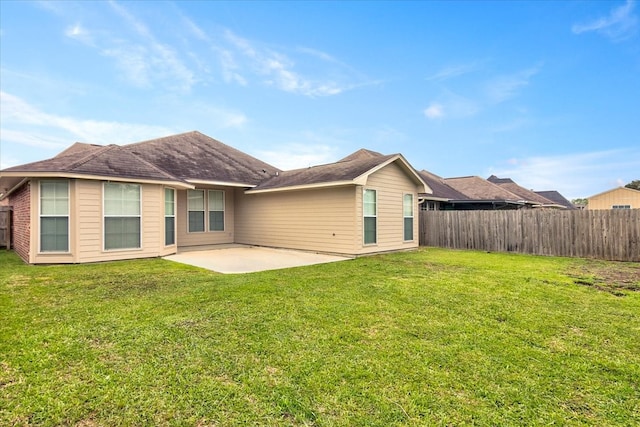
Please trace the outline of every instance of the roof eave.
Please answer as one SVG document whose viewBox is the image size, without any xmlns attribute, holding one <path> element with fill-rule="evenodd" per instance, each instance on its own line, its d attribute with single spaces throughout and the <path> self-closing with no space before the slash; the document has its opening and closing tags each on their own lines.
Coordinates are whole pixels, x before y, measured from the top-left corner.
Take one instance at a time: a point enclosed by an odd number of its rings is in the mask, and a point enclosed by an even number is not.
<svg viewBox="0 0 640 427">
<path fill-rule="evenodd" d="M 160 184 L 183 189 L 191 189 L 195 186 L 183 181 L 169 180 L 129 177 L 98 175 L 63 172 L 55 172 L 50 171 L 46 172 L 3 172 L 2 177 L 22 177 L 26 178 L 18 185 L 21 185 L 25 180 L 33 178 L 47 178 L 58 179 L 62 178 L 71 179 L 79 179 L 118 182 L 131 182 L 145 184 Z"/>
<path fill-rule="evenodd" d="M 243 183 L 212 180 L 207 180 L 187 179 L 186 182 L 195 185 L 200 185 L 223 186 L 229 187 L 248 188 L 253 188 L 257 186 L 254 184 Z"/>
<path fill-rule="evenodd" d="M 244 192 L 246 194 L 255 194 L 268 193 L 288 191 L 305 190 L 327 188 L 351 185 L 362 185 L 354 180 L 346 180 L 342 181 L 334 181 L 310 184 L 306 184 L 290 186 L 277 187 L 262 189 L 250 189 Z"/>
</svg>

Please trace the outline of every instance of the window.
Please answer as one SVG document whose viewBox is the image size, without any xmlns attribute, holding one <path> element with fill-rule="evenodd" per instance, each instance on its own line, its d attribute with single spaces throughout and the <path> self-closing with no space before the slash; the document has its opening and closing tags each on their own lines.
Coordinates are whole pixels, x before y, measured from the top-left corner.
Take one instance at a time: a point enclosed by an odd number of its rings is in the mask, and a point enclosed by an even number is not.
<svg viewBox="0 0 640 427">
<path fill-rule="evenodd" d="M 136 184 L 104 183 L 104 246 L 105 250 L 125 249 L 137 249 L 141 247 L 141 186 Z"/>
<path fill-rule="evenodd" d="M 414 215 L 413 198 L 413 194 L 405 194 L 403 198 L 403 209 L 404 231 L 404 241 L 410 241 L 414 240 L 413 225 Z"/>
<path fill-rule="evenodd" d="M 631 209 L 631 206 L 629 205 L 614 205 L 613 204 L 612 209 Z"/>
<path fill-rule="evenodd" d="M 363 196 L 364 229 L 364 244 L 373 244 L 377 243 L 377 195 L 376 190 L 366 189 L 365 188 Z"/>
<path fill-rule="evenodd" d="M 187 204 L 188 216 L 188 232 L 203 232 L 207 229 L 210 231 L 224 231 L 225 223 L 225 193 L 221 190 L 207 190 L 205 199 L 205 190 L 188 190 L 188 200 Z M 205 217 L 208 222 L 208 227 L 205 226 Z"/>
<path fill-rule="evenodd" d="M 209 190 L 208 193 L 209 225 L 209 231 L 224 231 L 224 209 L 225 207 L 224 192 L 220 190 Z"/>
<path fill-rule="evenodd" d="M 165 245 L 167 246 L 175 244 L 175 190 L 169 188 L 165 188 Z"/>
<path fill-rule="evenodd" d="M 40 184 L 40 252 L 69 252 L 69 186 L 68 181 L 42 181 Z"/>
<path fill-rule="evenodd" d="M 437 210 L 437 202 L 431 201 L 425 201 L 420 204 L 420 210 L 423 211 L 433 211 Z"/>
<path fill-rule="evenodd" d="M 205 232 L 205 215 L 204 192 L 203 190 L 188 190 L 187 194 L 188 196 L 188 232 Z"/>
</svg>

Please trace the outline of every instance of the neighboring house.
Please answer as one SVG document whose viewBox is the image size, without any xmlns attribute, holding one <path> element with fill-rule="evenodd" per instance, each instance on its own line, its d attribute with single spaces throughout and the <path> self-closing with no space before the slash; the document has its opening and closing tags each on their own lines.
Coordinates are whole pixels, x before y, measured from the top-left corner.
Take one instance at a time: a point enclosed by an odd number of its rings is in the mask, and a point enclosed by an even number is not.
<svg viewBox="0 0 640 427">
<path fill-rule="evenodd" d="M 467 196 L 459 192 L 447 184 L 443 178 L 428 171 L 423 170 L 418 172 L 422 178 L 432 190 L 432 194 L 420 194 L 421 200 L 420 209 L 432 211 L 435 210 L 446 210 L 453 209 L 457 200 L 464 204 L 468 200 Z"/>
<path fill-rule="evenodd" d="M 537 208 L 543 208 L 566 209 L 567 207 L 561 204 L 558 204 L 532 190 L 529 190 L 519 185 L 509 178 L 499 178 L 492 174 L 487 180 L 516 195 L 527 204 Z"/>
<path fill-rule="evenodd" d="M 587 198 L 588 199 L 587 210 L 593 210 L 620 209 L 640 209 L 640 191 L 625 187 L 620 187 L 603 192 Z"/>
<path fill-rule="evenodd" d="M 534 191 L 539 195 L 551 201 L 557 205 L 563 206 L 569 210 L 575 210 L 579 208 L 567 199 L 559 192 L 554 190 L 549 191 Z"/>
<path fill-rule="evenodd" d="M 540 194 L 523 188 L 510 179 L 503 179 L 492 176 L 486 180 L 477 176 L 472 176 L 452 178 L 442 178 L 430 172 L 423 170 L 418 173 L 428 185 L 433 189 L 433 193 L 428 195 L 421 195 L 421 210 L 504 210 L 528 208 L 549 208 L 564 209 L 569 206 L 547 198 Z M 546 192 L 555 194 L 569 203 L 558 192 Z"/>
<path fill-rule="evenodd" d="M 418 194 L 429 194 L 431 190 L 401 154 L 387 155 L 361 150 L 335 163 L 290 171 L 283 171 L 198 132 L 181 134 L 123 146 L 111 145 L 105 146 L 77 143 L 50 159 L 0 170 L 0 199 L 6 199 L 14 211 L 14 250 L 28 263 L 78 263 L 170 255 L 182 248 L 221 244 L 236 243 L 355 255 L 414 248 L 418 246 Z"/>
</svg>

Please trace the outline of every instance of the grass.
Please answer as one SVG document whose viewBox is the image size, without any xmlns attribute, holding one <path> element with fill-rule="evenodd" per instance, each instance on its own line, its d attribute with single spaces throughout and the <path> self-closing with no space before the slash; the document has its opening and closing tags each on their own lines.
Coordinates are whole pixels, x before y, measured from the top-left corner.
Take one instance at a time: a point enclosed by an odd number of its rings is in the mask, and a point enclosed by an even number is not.
<svg viewBox="0 0 640 427">
<path fill-rule="evenodd" d="M 77 426 L 163 425 L 170 426 L 284 425 L 351 426 L 448 425 L 570 425 L 629 426 L 640 423 L 640 264 L 490 253 L 423 249 L 413 252 L 367 257 L 345 262 L 242 275 L 223 275 L 159 259 L 67 266 L 25 266 L 13 253 L 0 250 L 0 425 Z"/>
</svg>

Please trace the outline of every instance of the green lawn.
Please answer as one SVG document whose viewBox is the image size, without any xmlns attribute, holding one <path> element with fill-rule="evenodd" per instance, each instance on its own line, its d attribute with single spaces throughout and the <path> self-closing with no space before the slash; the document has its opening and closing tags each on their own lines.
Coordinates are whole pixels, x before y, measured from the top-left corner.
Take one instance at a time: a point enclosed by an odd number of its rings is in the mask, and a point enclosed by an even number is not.
<svg viewBox="0 0 640 427">
<path fill-rule="evenodd" d="M 344 262 L 244 275 L 223 275 L 158 259 L 66 266 L 25 266 L 12 252 L 0 251 L 0 425 L 152 426 L 303 425 L 336 426 L 452 425 L 507 426 L 557 425 L 640 426 L 640 265 L 558 258 L 430 249 L 362 258 Z"/>
</svg>

